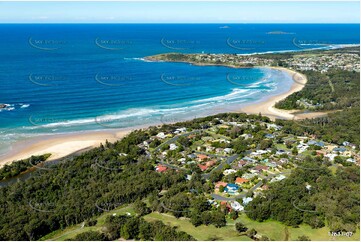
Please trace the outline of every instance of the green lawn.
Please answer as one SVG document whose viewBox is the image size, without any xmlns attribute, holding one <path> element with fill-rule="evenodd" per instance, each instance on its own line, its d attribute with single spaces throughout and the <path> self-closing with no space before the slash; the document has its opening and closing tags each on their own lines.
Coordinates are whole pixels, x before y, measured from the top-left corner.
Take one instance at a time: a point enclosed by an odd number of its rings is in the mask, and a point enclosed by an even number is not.
<svg viewBox="0 0 361 242">
<path fill-rule="evenodd" d="M 302 225 L 298 228 L 294 228 L 292 227 L 286 226 L 280 222 L 276 221 L 257 222 L 250 219 L 243 213 L 236 221 L 228 221 L 228 224 L 232 225 L 237 222 L 241 222 L 249 228 L 254 228 L 258 233 L 266 236 L 274 240 L 286 240 L 286 235 L 288 232 L 288 240 L 297 240 L 299 236 L 306 235 L 312 240 L 350 240 L 348 241 L 357 240 L 360 238 L 360 233 L 359 229 L 351 238 L 345 237 L 330 237 L 328 233 L 329 229 L 325 227 L 318 229 L 313 229 L 307 225 Z"/>
<path fill-rule="evenodd" d="M 235 223 L 240 222 L 246 225 L 249 229 L 254 228 L 260 235 L 264 235 L 273 240 L 278 240 L 282 241 L 287 240 L 298 240 L 298 237 L 304 235 L 308 236 L 312 241 L 331 240 L 342 240 L 355 241 L 360 238 L 360 233 L 359 229 L 352 237 L 330 237 L 328 233 L 328 228 L 314 229 L 307 225 L 302 225 L 298 228 L 286 226 L 280 222 L 276 221 L 257 222 L 250 219 L 243 213 L 236 221 L 227 219 L 227 227 L 216 228 L 212 225 L 208 226 L 203 225 L 195 228 L 189 221 L 189 219 L 182 218 L 178 219 L 171 215 L 168 214 L 152 213 L 144 217 L 147 221 L 160 220 L 169 225 L 173 226 L 177 226 L 179 230 L 183 231 L 191 235 L 198 240 L 208 240 L 213 237 L 218 237 L 218 240 L 250 240 L 248 237 L 239 235 L 235 230 Z"/>
<path fill-rule="evenodd" d="M 178 230 L 183 231 L 191 235 L 198 240 L 208 240 L 212 239 L 233 241 L 242 240 L 240 241 L 251 240 L 246 236 L 241 236 L 235 229 L 235 223 L 240 222 L 244 224 L 250 229 L 254 228 L 260 235 L 264 235 L 273 240 L 297 240 L 299 236 L 306 235 L 313 241 L 330 240 L 339 240 L 358 241 L 360 237 L 360 233 L 359 229 L 352 237 L 330 237 L 328 233 L 328 228 L 314 229 L 307 225 L 302 225 L 298 228 L 289 227 L 277 221 L 256 222 L 248 218 L 245 214 L 241 214 L 237 220 L 233 220 L 227 219 L 227 226 L 221 228 L 217 228 L 212 225 L 208 226 L 202 225 L 195 228 L 186 217 L 178 219 L 171 215 L 157 212 L 154 212 L 143 217 L 148 221 L 159 220 L 168 225 L 178 227 Z M 123 205 L 114 210 L 104 213 L 97 218 L 97 225 L 90 227 L 82 227 L 81 224 L 75 225 L 62 230 L 58 230 L 42 238 L 41 240 L 52 240 L 63 241 L 67 239 L 72 238 L 81 233 L 88 231 L 101 231 L 107 216 L 114 214 L 124 214 L 128 212 L 133 215 L 134 211 L 131 205 Z"/>
<path fill-rule="evenodd" d="M 165 224 L 173 226 L 177 226 L 180 231 L 183 231 L 191 235 L 198 240 L 209 240 L 212 238 L 217 238 L 217 240 L 222 240 L 233 241 L 242 240 L 240 241 L 252 240 L 245 236 L 241 236 L 236 231 L 234 226 L 228 226 L 220 228 L 217 228 L 212 225 L 208 226 L 203 225 L 195 227 L 190 223 L 189 219 L 182 218 L 178 219 L 171 215 L 167 214 L 162 214 L 155 212 L 147 215 L 144 217 L 147 221 L 162 220 Z"/>
<path fill-rule="evenodd" d="M 127 213 L 135 214 L 133 208 L 129 205 L 124 205 L 108 212 L 105 212 L 97 218 L 97 223 L 95 226 L 89 227 L 82 227 L 82 224 L 78 224 L 67 228 L 63 230 L 58 230 L 51 233 L 47 235 L 40 239 L 40 240 L 44 240 L 51 241 L 49 240 L 63 241 L 67 239 L 73 238 L 77 235 L 84 232 L 91 231 L 101 231 L 107 217 L 115 213 L 118 215 Z"/>
</svg>

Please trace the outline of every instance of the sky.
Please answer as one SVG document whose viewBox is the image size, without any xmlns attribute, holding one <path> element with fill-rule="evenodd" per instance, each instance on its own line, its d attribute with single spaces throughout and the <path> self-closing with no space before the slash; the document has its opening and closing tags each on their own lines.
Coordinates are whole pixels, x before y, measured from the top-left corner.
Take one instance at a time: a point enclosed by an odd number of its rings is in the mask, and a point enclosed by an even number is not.
<svg viewBox="0 0 361 242">
<path fill-rule="evenodd" d="M 259 2 L 185 2 L 141 2 L 136 2 L 0 2 L 0 23 L 360 23 L 360 5 L 359 1 L 345 2 L 326 1 L 318 2 L 279 2 L 275 1 Z"/>
</svg>

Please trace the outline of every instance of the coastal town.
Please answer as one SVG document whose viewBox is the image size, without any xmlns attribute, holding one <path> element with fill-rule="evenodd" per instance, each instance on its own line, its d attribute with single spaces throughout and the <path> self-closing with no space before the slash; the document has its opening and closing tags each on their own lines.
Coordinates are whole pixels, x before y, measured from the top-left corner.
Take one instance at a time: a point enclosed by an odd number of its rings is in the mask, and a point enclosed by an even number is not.
<svg viewBox="0 0 361 242">
<path fill-rule="evenodd" d="M 356 47 L 355 51 L 340 51 L 339 53 L 337 49 L 327 51 L 309 53 L 302 51 L 294 52 L 291 54 L 254 54 L 250 55 L 234 54 L 213 54 L 209 53 L 189 54 L 182 54 L 174 53 L 162 54 L 148 57 L 149 60 L 157 61 L 157 60 L 181 62 L 188 62 L 197 65 L 223 65 L 233 67 L 255 67 L 259 66 L 261 67 L 280 66 L 290 68 L 297 71 L 317 71 L 324 73 L 332 69 L 340 69 L 342 70 L 360 72 L 360 60 L 358 47 Z"/>
<path fill-rule="evenodd" d="M 323 165 L 331 170 L 336 170 L 339 166 L 360 165 L 360 160 L 357 145 L 346 141 L 338 145 L 318 139 L 313 135 L 297 136 L 285 133 L 282 126 L 268 121 L 259 121 L 249 118 L 241 122 L 230 119 L 224 119 L 216 117 L 200 129 L 194 129 L 187 127 L 177 127 L 155 134 L 138 145 L 147 155 L 148 159 L 155 161 L 155 171 L 159 173 L 166 173 L 173 170 L 189 172 L 186 179 L 191 180 L 196 170 L 208 181 L 211 190 L 207 196 L 209 204 L 216 207 L 225 206 L 231 211 L 243 212 L 248 203 L 268 189 L 269 184 L 283 180 L 296 168 L 305 169 L 317 169 L 317 167 L 304 167 L 301 162 L 307 157 L 317 157 L 323 161 Z M 119 154 L 123 157 L 128 154 Z"/>
</svg>

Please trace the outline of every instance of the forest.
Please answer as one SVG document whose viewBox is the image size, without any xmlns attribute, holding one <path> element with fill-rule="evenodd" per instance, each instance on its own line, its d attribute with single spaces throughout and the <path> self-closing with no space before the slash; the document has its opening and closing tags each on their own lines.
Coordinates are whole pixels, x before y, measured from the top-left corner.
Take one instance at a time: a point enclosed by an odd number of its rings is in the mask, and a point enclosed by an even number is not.
<svg viewBox="0 0 361 242">
<path fill-rule="evenodd" d="M 268 219 L 272 219 L 280 221 L 288 225 L 296 227 L 302 223 L 308 224 L 313 228 L 320 228 L 326 225 L 334 232 L 347 231 L 355 232 L 360 218 L 359 203 L 360 199 L 359 195 L 360 191 L 359 189 L 360 175 L 359 167 L 355 166 L 339 168 L 334 175 L 326 168 L 322 166 L 322 160 L 308 158 L 302 163 L 302 167 L 294 170 L 289 178 L 271 185 L 269 190 L 262 196 L 256 197 L 247 207 L 247 216 L 258 221 L 264 221 Z"/>
</svg>

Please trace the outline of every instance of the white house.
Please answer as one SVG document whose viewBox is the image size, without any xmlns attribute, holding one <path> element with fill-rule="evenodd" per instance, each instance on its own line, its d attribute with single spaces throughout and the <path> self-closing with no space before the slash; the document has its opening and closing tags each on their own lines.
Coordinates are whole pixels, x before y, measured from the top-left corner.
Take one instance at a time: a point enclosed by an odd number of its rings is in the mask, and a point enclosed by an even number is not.
<svg viewBox="0 0 361 242">
<path fill-rule="evenodd" d="M 171 145 L 170 143 L 170 148 L 168 149 L 173 150 L 175 150 L 179 147 L 173 143 Z"/>
<path fill-rule="evenodd" d="M 254 199 L 250 197 L 244 197 L 243 200 L 242 199 L 244 205 L 246 205 Z"/>
<path fill-rule="evenodd" d="M 232 209 L 236 211 L 243 211 L 244 209 L 244 208 L 240 203 L 236 201 L 232 201 L 230 204 Z"/>
<path fill-rule="evenodd" d="M 161 132 L 156 135 L 156 136 L 161 139 L 162 139 L 166 138 L 166 134 L 165 136 L 164 132 Z"/>
<path fill-rule="evenodd" d="M 236 173 L 236 170 L 232 169 L 228 169 L 224 170 L 223 174 L 226 176 L 231 174 Z"/>
</svg>

